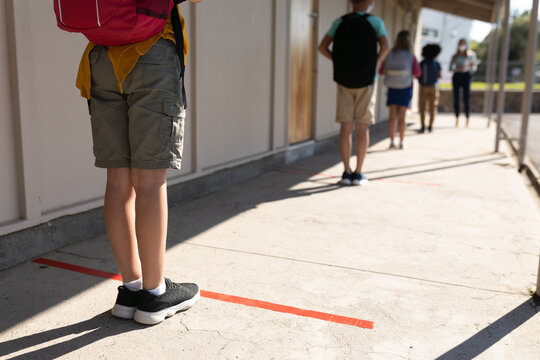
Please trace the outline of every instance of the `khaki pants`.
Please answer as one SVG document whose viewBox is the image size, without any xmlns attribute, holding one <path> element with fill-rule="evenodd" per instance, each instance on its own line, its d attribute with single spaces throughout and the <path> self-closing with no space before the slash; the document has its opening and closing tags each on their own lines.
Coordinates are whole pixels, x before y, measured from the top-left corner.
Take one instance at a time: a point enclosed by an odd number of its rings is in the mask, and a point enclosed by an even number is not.
<svg viewBox="0 0 540 360">
<path fill-rule="evenodd" d="M 430 126 L 432 126 L 434 122 L 435 117 L 437 113 L 437 108 L 439 101 L 439 90 L 436 85 L 427 86 L 425 85 L 420 85 L 419 102 L 419 109 L 422 127 L 426 126 L 425 125 L 425 112 L 427 106 L 430 116 Z"/>
</svg>

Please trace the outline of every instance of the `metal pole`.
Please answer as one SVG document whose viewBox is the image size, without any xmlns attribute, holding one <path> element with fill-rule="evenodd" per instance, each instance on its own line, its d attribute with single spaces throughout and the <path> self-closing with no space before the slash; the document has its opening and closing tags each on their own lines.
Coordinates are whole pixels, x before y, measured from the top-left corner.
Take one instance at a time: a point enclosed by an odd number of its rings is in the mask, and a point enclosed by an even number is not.
<svg viewBox="0 0 540 360">
<path fill-rule="evenodd" d="M 538 12 L 539 0 L 533 0 L 533 5 L 530 17 L 530 23 L 528 39 L 527 54 L 525 73 L 525 87 L 522 99 L 522 108 L 521 106 L 522 119 L 520 141 L 518 166 L 521 171 L 523 165 L 526 152 L 529 117 L 531 109 L 533 87 L 535 82 L 535 59 L 537 48 L 538 26 Z"/>
<path fill-rule="evenodd" d="M 493 110 L 493 88 L 496 68 L 495 63 L 496 52 L 497 42 L 497 38 L 498 26 L 494 26 L 490 35 L 489 48 L 486 76 L 487 87 L 484 98 L 484 113 L 488 120 L 487 126 L 489 127 L 491 124 L 491 118 Z"/>
<path fill-rule="evenodd" d="M 505 86 L 507 75 L 507 70 L 509 51 L 510 29 L 509 21 L 510 13 L 510 0 L 505 0 L 505 6 L 503 28 L 503 41 L 500 62 L 500 67 L 499 80 L 500 86 L 498 96 L 498 102 L 497 125 L 495 141 L 495 152 L 499 152 L 502 120 L 505 104 Z"/>
<path fill-rule="evenodd" d="M 496 63 L 496 59 L 498 51 L 498 40 L 499 20 L 502 1 L 499 0 L 493 12 L 492 21 L 492 29 L 489 44 L 488 62 L 486 71 L 486 75 L 488 87 L 485 94 L 484 112 L 488 120 L 487 125 L 488 129 L 491 125 L 493 106 L 494 95 L 493 88 L 495 80 Z"/>
</svg>

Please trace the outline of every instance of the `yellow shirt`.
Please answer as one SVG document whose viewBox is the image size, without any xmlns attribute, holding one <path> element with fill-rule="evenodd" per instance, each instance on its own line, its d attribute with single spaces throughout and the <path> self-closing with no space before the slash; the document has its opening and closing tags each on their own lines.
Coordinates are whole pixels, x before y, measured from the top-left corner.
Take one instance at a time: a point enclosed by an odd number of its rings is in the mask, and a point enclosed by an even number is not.
<svg viewBox="0 0 540 360">
<path fill-rule="evenodd" d="M 108 46 L 108 55 L 113 67 L 118 83 L 120 93 L 123 93 L 122 83 L 136 64 L 140 56 L 144 55 L 147 51 L 155 45 L 160 38 L 171 40 L 176 43 L 170 14 L 166 24 L 161 33 L 147 40 L 133 44 L 118 46 Z M 89 42 L 83 54 L 79 67 L 76 83 L 76 87 L 80 90 L 81 96 L 90 99 L 91 95 L 91 71 L 89 54 L 96 45 Z M 189 47 L 185 25 L 185 21 L 179 11 L 182 28 L 184 43 L 184 64 L 185 62 Z"/>
</svg>

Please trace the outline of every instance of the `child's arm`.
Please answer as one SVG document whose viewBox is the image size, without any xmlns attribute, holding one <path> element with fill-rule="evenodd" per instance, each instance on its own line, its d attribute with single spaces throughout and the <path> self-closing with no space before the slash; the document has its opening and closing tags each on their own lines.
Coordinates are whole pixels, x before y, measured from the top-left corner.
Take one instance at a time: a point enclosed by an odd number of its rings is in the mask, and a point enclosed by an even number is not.
<svg viewBox="0 0 540 360">
<path fill-rule="evenodd" d="M 422 72 L 419 64 L 416 58 L 416 57 L 413 56 L 413 60 L 412 71 L 414 77 L 419 78 L 422 74 Z"/>
<path fill-rule="evenodd" d="M 379 68 L 379 72 L 378 70 L 379 75 L 384 75 L 385 60 L 383 60 Z"/>
<path fill-rule="evenodd" d="M 325 35 L 320 44 L 318 50 L 321 54 L 330 60 L 333 60 L 332 53 L 330 49 L 330 46 L 333 41 L 333 38 L 327 34 L 328 35 Z"/>
<path fill-rule="evenodd" d="M 385 58 L 389 51 L 389 43 L 387 37 L 383 35 L 378 37 L 378 41 L 380 46 L 380 51 L 378 56 L 377 63 L 381 63 Z"/>
</svg>

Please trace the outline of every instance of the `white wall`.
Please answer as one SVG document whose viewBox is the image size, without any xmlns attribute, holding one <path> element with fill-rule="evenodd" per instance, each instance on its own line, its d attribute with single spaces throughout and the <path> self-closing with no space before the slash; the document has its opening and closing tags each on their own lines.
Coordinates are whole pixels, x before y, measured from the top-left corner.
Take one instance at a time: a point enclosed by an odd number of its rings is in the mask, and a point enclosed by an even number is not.
<svg viewBox="0 0 540 360">
<path fill-rule="evenodd" d="M 11 78 L 9 60 L 6 7 L 0 5 L 0 78 L 3 79 L 0 83 L 0 160 L 2 167 L 0 174 L 0 224 L 14 220 L 20 217 L 19 211 L 18 198 L 19 192 L 17 182 L 18 174 L 16 164 L 15 131 L 12 119 L 11 88 L 10 82 Z"/>
<path fill-rule="evenodd" d="M 197 95 L 195 102 L 197 117 L 197 152 L 200 165 L 203 170 L 241 158 L 265 152 L 270 150 L 272 71 L 272 33 L 273 29 L 272 16 L 272 1 L 264 0 L 230 0 L 201 3 L 197 7 L 197 18 L 195 34 L 196 52 L 195 56 L 196 70 Z"/>
<path fill-rule="evenodd" d="M 87 41 L 81 36 L 58 31 L 51 1 L 15 0 L 26 5 L 17 9 L 16 18 L 19 24 L 17 31 L 21 36 L 16 46 L 27 55 L 21 65 L 26 80 L 19 83 L 25 96 L 20 98 L 21 108 L 28 109 L 22 121 L 32 122 L 35 127 L 35 133 L 31 135 L 36 145 L 28 156 L 34 158 L 39 185 L 41 209 L 44 213 L 102 196 L 105 170 L 94 168 L 93 163 L 91 130 L 87 104 L 75 87 L 75 80 L 81 55 L 86 45 Z"/>
</svg>

